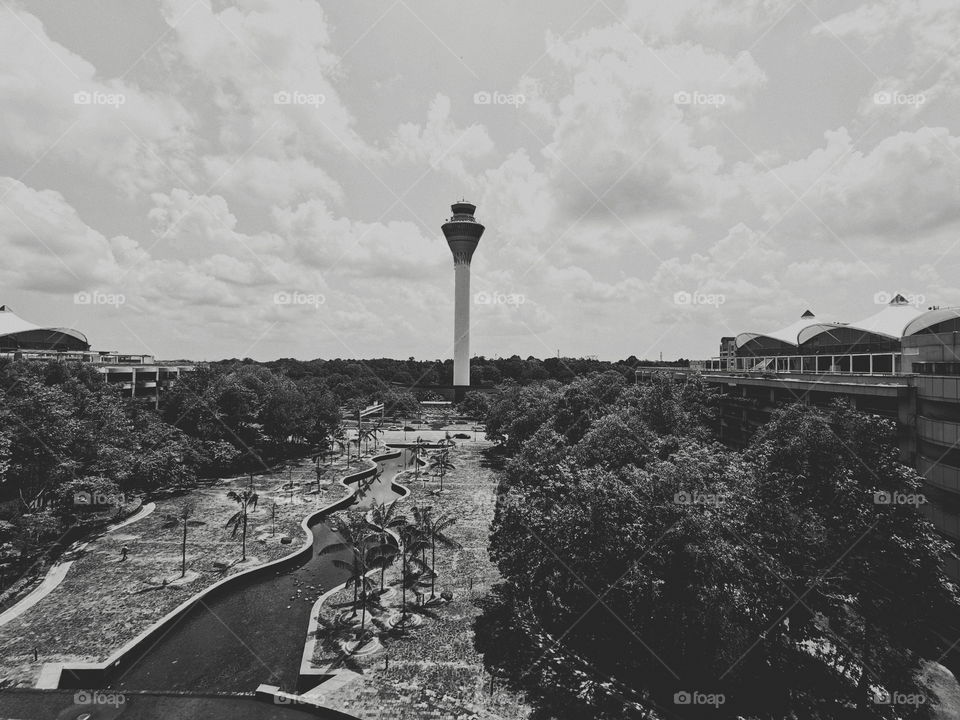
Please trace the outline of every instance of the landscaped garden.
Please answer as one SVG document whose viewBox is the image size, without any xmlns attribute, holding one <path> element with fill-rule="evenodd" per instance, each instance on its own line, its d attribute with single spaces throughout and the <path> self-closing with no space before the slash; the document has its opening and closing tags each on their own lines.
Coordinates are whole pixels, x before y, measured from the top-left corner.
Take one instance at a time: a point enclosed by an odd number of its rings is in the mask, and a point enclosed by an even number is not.
<svg viewBox="0 0 960 720">
<path fill-rule="evenodd" d="M 327 599 L 321 607 L 314 665 L 357 676 L 327 692 L 322 685 L 316 690 L 324 705 L 364 718 L 483 717 L 519 718 L 529 716 L 528 706 L 484 671 L 483 660 L 473 645 L 473 621 L 480 612 L 476 604 L 501 577 L 487 555 L 487 540 L 494 510 L 495 474 L 485 463 L 484 453 L 490 442 L 465 442 L 450 449 L 446 465 L 441 450 L 426 452 L 426 468 L 407 471 L 400 479 L 412 492 L 391 509 L 377 508 L 368 518 L 340 517 L 356 540 L 370 529 L 370 519 L 405 539 L 406 560 L 390 540 L 375 532 L 365 544 L 368 583 L 359 580 L 363 571 L 351 574 L 355 580 Z M 393 547 L 394 558 L 385 569 L 382 594 L 379 559 L 391 553 L 381 546 Z M 423 530 L 432 525 L 443 537 L 431 539 L 433 533 Z"/>
<path fill-rule="evenodd" d="M 356 461 L 348 467 L 343 459 L 319 464 L 319 484 L 316 464 L 309 457 L 281 465 L 269 472 L 214 481 L 182 495 L 156 500 L 156 510 L 142 519 L 89 540 L 83 548 L 69 555 L 74 561 L 61 584 L 25 612 L 0 627 L 0 686 L 33 686 L 43 662 L 90 662 L 102 660 L 197 592 L 227 576 L 288 555 L 301 546 L 306 539 L 300 524 L 304 517 L 345 496 L 350 491 L 338 481 L 346 474 L 361 467 Z M 246 497 L 246 539 L 244 548 L 243 502 Z M 186 524 L 186 550 L 184 554 L 184 520 Z"/>
</svg>

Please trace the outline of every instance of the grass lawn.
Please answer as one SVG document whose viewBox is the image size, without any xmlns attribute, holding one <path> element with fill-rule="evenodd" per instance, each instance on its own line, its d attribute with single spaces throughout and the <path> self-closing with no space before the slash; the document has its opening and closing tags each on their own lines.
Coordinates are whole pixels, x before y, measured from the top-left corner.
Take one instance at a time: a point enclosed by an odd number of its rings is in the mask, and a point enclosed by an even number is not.
<svg viewBox="0 0 960 720">
<path fill-rule="evenodd" d="M 431 476 L 425 486 L 408 473 L 400 480 L 411 489 L 411 496 L 401 501 L 399 507 L 408 517 L 414 504 L 433 506 L 434 514 L 448 513 L 458 519 L 448 534 L 463 546 L 458 550 L 437 550 L 437 593 L 448 591 L 453 594 L 452 603 L 414 609 L 410 616 L 418 623 L 401 632 L 389 629 L 389 619 L 396 616 L 400 601 L 400 588 L 389 589 L 380 607 L 373 607 L 374 623 L 384 650 L 365 656 L 361 653 L 340 666 L 362 672 L 362 676 L 324 695 L 324 705 L 364 718 L 386 718 L 408 720 L 427 718 L 526 718 L 531 711 L 516 694 L 497 686 L 490 695 L 490 679 L 483 669 L 482 657 L 473 647 L 473 619 L 480 613 L 474 601 L 486 594 L 501 577 L 487 555 L 488 533 L 493 514 L 496 483 L 494 471 L 483 466 L 481 450 L 491 445 L 487 442 L 464 441 L 450 452 L 456 468 L 446 474 L 443 494 L 433 494 L 440 484 Z M 334 594 L 321 609 L 322 626 L 336 627 L 337 619 L 348 613 L 353 591 L 346 589 Z M 315 663 L 322 666 L 337 662 L 337 632 L 325 630 L 325 641 L 318 643 Z M 387 573 L 387 586 L 398 579 L 397 570 Z M 429 585 L 423 591 L 429 596 Z"/>
<path fill-rule="evenodd" d="M 151 515 L 113 532 L 96 536 L 78 553 L 63 582 L 29 610 L 0 627 L 0 686 L 32 686 L 44 662 L 96 662 L 104 659 L 191 596 L 228 575 L 287 555 L 301 546 L 306 539 L 300 526 L 303 517 L 349 493 L 338 479 L 362 466 L 354 461 L 348 470 L 342 461 L 322 465 L 323 496 L 318 500 L 315 467 L 308 457 L 252 478 L 260 500 L 256 511 L 248 515 L 247 562 L 242 564 L 240 537 L 232 538 L 224 524 L 240 506 L 226 497 L 228 490 L 249 488 L 249 476 L 210 482 L 186 495 L 157 501 L 157 508 Z M 194 505 L 194 524 L 187 531 L 187 576 L 180 580 L 182 528 L 168 518 L 188 501 Z M 120 547 L 129 547 L 128 560 L 120 561 Z M 276 502 L 275 532 L 271 518 L 272 503 Z M 289 471 L 295 492 L 286 488 Z M 289 545 L 279 542 L 285 534 L 293 540 Z M 214 563 L 228 563 L 226 569 L 215 567 Z"/>
</svg>

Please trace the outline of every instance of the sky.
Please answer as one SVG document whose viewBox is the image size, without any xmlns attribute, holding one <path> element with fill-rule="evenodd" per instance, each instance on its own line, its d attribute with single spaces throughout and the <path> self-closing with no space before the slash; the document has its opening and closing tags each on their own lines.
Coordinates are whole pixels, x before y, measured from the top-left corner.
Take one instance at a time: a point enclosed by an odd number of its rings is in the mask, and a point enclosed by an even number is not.
<svg viewBox="0 0 960 720">
<path fill-rule="evenodd" d="M 440 230 L 454 200 L 469 199 L 487 228 L 472 262 L 472 354 L 489 356 L 713 357 L 721 336 L 786 327 L 809 308 L 819 317 L 851 323 L 871 315 L 896 292 L 921 306 L 960 304 L 957 276 L 960 233 L 960 152 L 960 6 L 953 0 L 854 2 L 842 0 L 654 0 L 530 3 L 517 0 L 390 0 L 359 3 L 178 0 L 1 0 L 0 28 L 0 301 L 34 324 L 79 328 L 97 349 L 188 359 L 251 358 L 453 357 L 453 261 Z"/>
</svg>

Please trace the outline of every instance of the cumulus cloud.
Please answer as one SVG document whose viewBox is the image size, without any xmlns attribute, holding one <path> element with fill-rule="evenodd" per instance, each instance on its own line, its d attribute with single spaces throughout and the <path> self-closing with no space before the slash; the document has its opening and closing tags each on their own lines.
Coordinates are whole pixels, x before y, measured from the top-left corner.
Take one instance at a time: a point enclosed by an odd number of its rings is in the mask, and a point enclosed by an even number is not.
<svg viewBox="0 0 960 720">
<path fill-rule="evenodd" d="M 106 179 L 126 195 L 152 187 L 172 173 L 190 176 L 188 159 L 194 148 L 194 116 L 173 96 L 144 90 L 128 80 L 102 78 L 91 63 L 50 38 L 41 22 L 31 13 L 5 5 L 0 24 L 0 81 L 4 94 L 4 106 L 0 116 L 0 148 L 12 156 L 33 160 L 47 156 L 61 163 L 75 165 Z"/>
</svg>

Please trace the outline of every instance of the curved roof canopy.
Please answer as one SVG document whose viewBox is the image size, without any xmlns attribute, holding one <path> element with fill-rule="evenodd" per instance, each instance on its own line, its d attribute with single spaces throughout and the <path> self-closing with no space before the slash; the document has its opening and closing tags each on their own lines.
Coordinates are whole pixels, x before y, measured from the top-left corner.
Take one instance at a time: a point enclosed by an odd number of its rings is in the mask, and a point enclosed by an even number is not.
<svg viewBox="0 0 960 720">
<path fill-rule="evenodd" d="M 17 315 L 6 305 L 0 305 L 0 344 L 28 348 L 50 349 L 64 347 L 71 349 L 89 349 L 89 342 L 84 334 L 72 328 L 46 328 L 35 325 L 23 319 Z"/>
<path fill-rule="evenodd" d="M 929 311 L 913 306 L 900 295 L 895 295 L 892 300 L 878 312 L 860 321 L 853 323 L 821 323 L 813 324 L 801 331 L 798 336 L 799 343 L 804 344 L 820 334 L 839 328 L 844 328 L 870 335 L 882 336 L 889 339 L 900 340 L 906 333 L 908 326 Z"/>
<path fill-rule="evenodd" d="M 909 323 L 904 330 L 904 336 L 913 335 L 939 323 L 960 318 L 960 308 L 937 308 L 924 313 Z"/>
<path fill-rule="evenodd" d="M 747 332 L 737 335 L 735 341 L 735 348 L 739 349 L 752 340 L 760 338 L 767 338 L 787 344 L 797 346 L 799 342 L 798 337 L 801 331 L 813 325 L 816 321 L 814 314 L 808 309 L 798 320 L 785 327 L 775 331 L 765 333 L 753 332 Z"/>
</svg>

